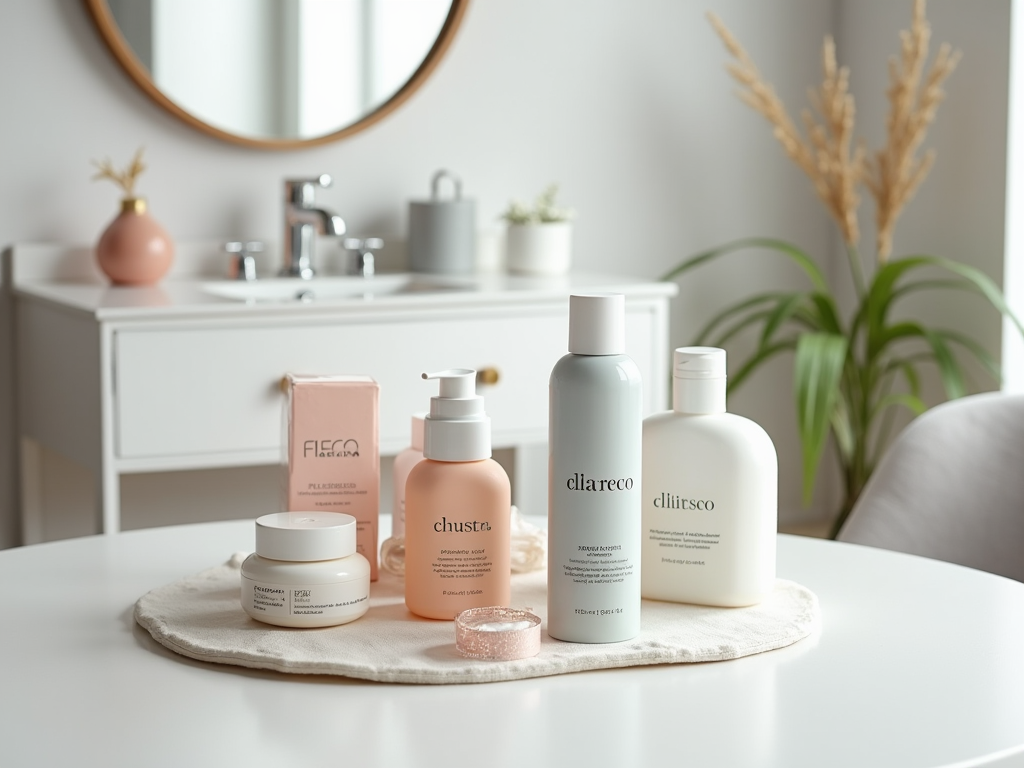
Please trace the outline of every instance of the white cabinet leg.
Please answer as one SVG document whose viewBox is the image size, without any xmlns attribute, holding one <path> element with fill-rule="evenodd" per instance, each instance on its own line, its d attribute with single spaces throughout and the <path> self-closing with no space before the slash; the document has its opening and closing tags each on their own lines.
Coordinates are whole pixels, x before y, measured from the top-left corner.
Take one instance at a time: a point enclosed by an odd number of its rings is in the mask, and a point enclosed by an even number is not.
<svg viewBox="0 0 1024 768">
<path fill-rule="evenodd" d="M 22 540 L 23 545 L 41 543 L 44 539 L 44 522 L 42 449 L 39 443 L 30 438 L 22 437 L 20 443 L 20 504 Z"/>
<path fill-rule="evenodd" d="M 120 514 L 120 475 L 108 466 L 104 466 L 97 480 L 99 491 L 98 507 L 100 511 L 99 520 L 100 532 L 104 534 L 115 534 L 119 532 L 121 527 Z"/>
</svg>

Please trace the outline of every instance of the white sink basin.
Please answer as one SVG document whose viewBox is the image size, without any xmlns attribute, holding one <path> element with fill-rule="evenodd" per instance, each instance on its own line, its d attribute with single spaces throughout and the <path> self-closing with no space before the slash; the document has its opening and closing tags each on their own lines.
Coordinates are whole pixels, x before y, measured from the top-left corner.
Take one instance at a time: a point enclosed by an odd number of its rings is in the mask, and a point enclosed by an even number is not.
<svg viewBox="0 0 1024 768">
<path fill-rule="evenodd" d="M 225 280 L 207 282 L 202 285 L 202 290 L 213 296 L 247 302 L 305 302 L 371 299 L 376 296 L 416 293 L 463 290 L 470 288 L 471 283 L 410 273 L 379 274 L 370 278 L 356 277 L 317 277 L 310 280 L 303 280 L 296 278 L 270 278 L 250 282 Z"/>
</svg>

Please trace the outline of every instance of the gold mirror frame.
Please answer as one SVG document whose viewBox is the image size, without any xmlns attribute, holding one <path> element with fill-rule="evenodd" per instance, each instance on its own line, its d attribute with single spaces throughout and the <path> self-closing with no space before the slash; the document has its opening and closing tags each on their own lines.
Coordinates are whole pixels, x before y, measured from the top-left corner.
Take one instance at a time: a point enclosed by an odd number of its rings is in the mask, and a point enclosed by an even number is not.
<svg viewBox="0 0 1024 768">
<path fill-rule="evenodd" d="M 258 139 L 233 134 L 202 121 L 170 99 L 155 85 L 147 69 L 141 64 L 124 38 L 105 0 L 83 0 L 103 40 L 120 65 L 149 98 L 170 113 L 190 126 L 213 137 L 242 146 L 272 150 L 286 150 L 316 146 L 336 141 L 355 134 L 378 122 L 395 110 L 415 93 L 431 74 L 447 51 L 464 17 L 469 0 L 452 0 L 451 8 L 438 36 L 421 64 L 398 91 L 376 109 L 355 122 L 333 133 L 308 139 Z"/>
</svg>

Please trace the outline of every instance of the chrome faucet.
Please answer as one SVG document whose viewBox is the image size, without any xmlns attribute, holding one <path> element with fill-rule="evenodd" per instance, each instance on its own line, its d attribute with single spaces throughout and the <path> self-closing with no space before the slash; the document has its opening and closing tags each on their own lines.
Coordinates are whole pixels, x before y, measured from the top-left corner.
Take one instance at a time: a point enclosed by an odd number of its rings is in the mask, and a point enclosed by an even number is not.
<svg viewBox="0 0 1024 768">
<path fill-rule="evenodd" d="M 341 217 L 315 207 L 315 191 L 317 187 L 326 188 L 331 186 L 332 180 L 328 174 L 323 174 L 314 179 L 290 180 L 285 181 L 285 213 L 284 262 L 280 275 L 310 279 L 314 276 L 313 261 L 315 235 L 340 236 L 346 232 L 346 225 Z"/>
</svg>

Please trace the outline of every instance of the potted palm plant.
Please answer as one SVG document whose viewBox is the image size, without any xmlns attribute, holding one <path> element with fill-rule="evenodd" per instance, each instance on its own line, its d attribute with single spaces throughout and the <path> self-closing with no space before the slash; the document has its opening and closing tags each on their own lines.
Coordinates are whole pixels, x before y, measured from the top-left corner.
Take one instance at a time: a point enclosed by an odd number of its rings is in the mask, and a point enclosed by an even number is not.
<svg viewBox="0 0 1024 768">
<path fill-rule="evenodd" d="M 740 239 L 695 255 L 673 268 L 662 279 L 675 279 L 701 265 L 725 255 L 744 251 L 773 252 L 794 261 L 807 276 L 808 287 L 802 291 L 758 293 L 721 310 L 700 330 L 695 343 L 723 347 L 744 330 L 757 332 L 758 344 L 729 379 L 734 390 L 767 361 L 782 353 L 794 353 L 794 384 L 802 458 L 804 501 L 811 501 L 816 474 L 829 437 L 833 439 L 844 485 L 843 501 L 830 531 L 834 539 L 890 440 L 894 410 L 907 409 L 914 416 L 927 409 L 921 393 L 922 367 L 931 365 L 937 369 L 948 399 L 967 393 L 964 358 L 974 358 L 998 380 L 999 365 L 979 343 L 954 329 L 934 328 L 917 321 L 894 318 L 894 308 L 910 295 L 931 291 L 969 291 L 980 295 L 996 310 L 1010 316 L 1022 334 L 1024 329 L 1008 308 L 997 285 L 977 268 L 933 254 L 892 257 L 893 232 L 897 219 L 933 166 L 936 153 L 919 151 L 944 95 L 943 85 L 961 58 L 945 43 L 927 68 L 930 31 L 923 0 L 914 0 L 911 28 L 901 33 L 901 56 L 890 63 L 889 111 L 885 145 L 873 153 L 854 139 L 855 104 L 848 87 L 849 69 L 838 67 L 831 36 L 823 41 L 823 81 L 811 94 L 812 108 L 802 112 L 804 131 L 799 130 L 771 85 L 765 81 L 747 52 L 715 15 L 708 18 L 732 57 L 729 73 L 740 86 L 740 98 L 768 121 L 787 155 L 805 172 L 842 236 L 855 302 L 851 313 L 841 314 L 836 292 L 817 262 L 793 243 L 762 237 Z M 869 255 L 861 245 L 858 215 L 861 188 L 875 200 L 877 236 Z"/>
</svg>

